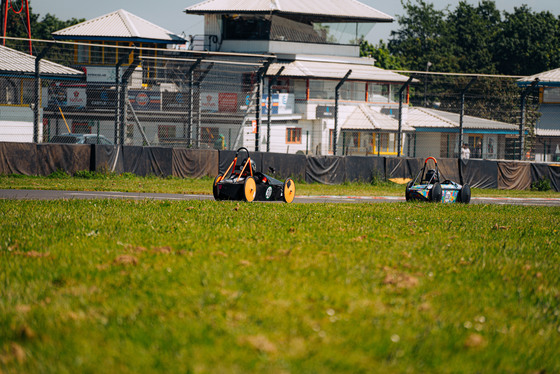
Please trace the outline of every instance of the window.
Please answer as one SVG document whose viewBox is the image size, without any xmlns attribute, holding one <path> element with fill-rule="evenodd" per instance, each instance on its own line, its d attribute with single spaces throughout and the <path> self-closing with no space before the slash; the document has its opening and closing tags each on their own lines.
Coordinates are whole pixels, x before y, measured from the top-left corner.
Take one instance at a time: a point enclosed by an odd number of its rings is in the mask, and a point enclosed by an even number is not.
<svg viewBox="0 0 560 374">
<path fill-rule="evenodd" d="M 334 135 L 334 130 L 330 128 L 329 133 L 328 151 L 331 154 L 333 154 Z"/>
<path fill-rule="evenodd" d="M 560 87 L 547 87 L 543 89 L 542 103 L 560 103 Z"/>
<path fill-rule="evenodd" d="M 397 153 L 398 146 L 397 143 L 397 135 L 394 133 L 378 133 L 373 135 L 372 141 L 373 145 L 373 154 L 396 155 Z"/>
<path fill-rule="evenodd" d="M 110 65 L 115 65 L 116 63 L 116 49 L 113 44 L 111 44 L 107 42 L 105 42 L 104 53 L 104 63 Z"/>
<path fill-rule="evenodd" d="M 77 47 L 77 62 L 80 63 L 89 63 L 89 45 L 85 44 L 78 44 Z"/>
<path fill-rule="evenodd" d="M 470 157 L 473 158 L 482 158 L 483 140 L 483 136 L 481 135 L 469 135 L 468 138 L 468 145 L 470 149 Z"/>
<path fill-rule="evenodd" d="M 287 128 L 286 131 L 286 143 L 289 144 L 301 144 L 301 137 L 302 129 L 300 128 Z"/>
<path fill-rule="evenodd" d="M 103 47 L 96 45 L 92 45 L 90 50 L 91 58 L 91 64 L 101 65 L 103 62 Z"/>
<path fill-rule="evenodd" d="M 393 84 L 390 86 L 391 90 L 391 94 L 390 92 L 392 102 L 399 102 L 399 92 L 401 88 L 401 85 Z M 407 103 L 408 101 L 408 88 L 407 90 L 403 92 L 403 103 Z"/>
<path fill-rule="evenodd" d="M 350 82 L 346 81 L 342 86 L 339 91 L 341 100 L 361 101 L 365 101 L 365 82 Z"/>
<path fill-rule="evenodd" d="M 302 79 L 295 79 L 297 80 L 293 80 L 293 85 L 295 97 L 296 100 L 307 100 L 307 81 Z"/>
<path fill-rule="evenodd" d="M 316 80 L 309 80 L 309 99 L 313 99 L 334 100 L 335 98 L 335 91 L 337 83 L 336 81 Z"/>
<path fill-rule="evenodd" d="M 267 19 L 259 17 L 231 15 L 226 15 L 222 17 L 224 39 L 229 40 L 270 40 L 270 21 Z"/>
<path fill-rule="evenodd" d="M 124 64 L 128 64 L 132 63 L 133 56 L 131 54 L 132 50 L 128 48 L 131 44 L 132 43 L 126 42 L 120 42 L 121 43 L 118 43 L 119 47 L 118 52 L 119 57 L 118 55 L 119 60 L 124 58 Z"/>
<path fill-rule="evenodd" d="M 368 102 L 389 102 L 389 93 L 390 89 L 388 84 L 376 83 L 368 83 Z"/>
</svg>

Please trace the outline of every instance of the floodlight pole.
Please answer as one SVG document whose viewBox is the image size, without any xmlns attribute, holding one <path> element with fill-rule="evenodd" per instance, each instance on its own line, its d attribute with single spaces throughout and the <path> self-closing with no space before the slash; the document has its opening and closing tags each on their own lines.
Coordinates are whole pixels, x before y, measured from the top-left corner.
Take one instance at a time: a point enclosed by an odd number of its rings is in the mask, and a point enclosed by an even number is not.
<svg viewBox="0 0 560 374">
<path fill-rule="evenodd" d="M 123 74 L 122 78 L 120 83 L 121 87 L 119 91 L 120 96 L 118 97 L 120 110 L 119 115 L 119 129 L 118 136 L 120 145 L 124 145 L 125 132 L 125 128 L 127 115 L 127 108 L 126 103 L 128 99 L 128 81 L 135 69 L 139 66 L 141 62 L 135 54 L 134 59 L 132 63 Z"/>
<path fill-rule="evenodd" d="M 269 82 L 268 86 L 267 109 L 267 152 L 270 152 L 270 146 L 271 126 L 271 122 L 272 92 L 272 86 L 276 84 L 279 77 L 285 68 L 285 66 L 282 66 L 279 70 Z"/>
<path fill-rule="evenodd" d="M 114 144 L 118 144 L 119 134 L 119 126 L 121 115 L 121 99 L 120 101 L 121 95 L 121 86 L 120 67 L 129 59 L 129 54 L 120 58 L 117 63 L 115 67 L 115 86 L 116 92 L 115 113 L 114 140 Z"/>
<path fill-rule="evenodd" d="M 403 96 L 404 90 L 408 88 L 414 77 L 410 77 L 407 81 L 399 90 L 399 107 L 398 118 L 397 149 L 397 157 L 401 157 L 401 152 L 402 132 L 402 122 L 403 100 Z"/>
<path fill-rule="evenodd" d="M 202 104 L 200 92 L 201 91 L 200 86 L 201 88 L 202 83 L 206 77 L 213 68 L 214 66 L 214 62 L 211 62 L 205 70 L 200 73 L 199 78 L 196 83 L 198 94 L 197 96 L 198 98 L 197 124 L 195 134 L 196 139 L 195 141 L 195 145 L 197 149 L 200 147 L 200 137 L 201 139 L 200 131 L 200 127 L 202 119 L 201 112 L 201 108 Z"/>
<path fill-rule="evenodd" d="M 521 116 L 519 130 L 519 160 L 523 160 L 523 152 L 525 145 L 525 135 L 526 113 L 526 99 L 527 97 L 539 83 L 539 78 L 535 78 L 535 79 L 523 92 L 521 96 Z"/>
<path fill-rule="evenodd" d="M 336 156 L 337 146 L 337 142 L 338 120 L 338 108 L 339 94 L 339 90 L 352 73 L 352 70 L 348 70 L 348 71 L 344 77 L 340 80 L 335 89 L 335 109 L 334 122 L 333 145 L 333 155 Z"/>
<path fill-rule="evenodd" d="M 258 70 L 256 75 L 258 88 L 258 92 L 256 97 L 255 106 L 255 119 L 256 123 L 255 142 L 255 152 L 259 152 L 260 125 L 261 119 L 260 115 L 261 113 L 261 104 L 262 88 L 263 78 L 266 74 L 267 71 L 273 60 L 273 58 L 268 58 L 266 62 Z"/>
<path fill-rule="evenodd" d="M 188 123 L 186 131 L 187 145 L 190 149 L 192 138 L 193 115 L 194 105 L 193 84 L 194 76 L 194 72 L 199 65 L 202 61 L 202 58 L 198 58 L 189 69 L 188 75 L 189 79 L 188 88 L 189 86 L 189 94 L 188 117 Z"/>
<path fill-rule="evenodd" d="M 461 158 L 461 148 L 463 144 L 463 140 L 464 120 L 464 113 L 465 99 L 465 95 L 468 90 L 477 79 L 475 75 L 471 80 L 463 90 L 462 89 L 461 96 L 460 111 L 459 132 L 459 158 Z"/>
</svg>

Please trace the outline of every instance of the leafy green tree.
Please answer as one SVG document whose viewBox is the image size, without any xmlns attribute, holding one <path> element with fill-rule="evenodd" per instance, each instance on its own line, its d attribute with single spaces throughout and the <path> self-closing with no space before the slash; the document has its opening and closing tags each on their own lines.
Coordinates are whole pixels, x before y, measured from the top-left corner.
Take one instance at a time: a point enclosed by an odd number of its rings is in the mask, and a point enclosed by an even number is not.
<svg viewBox="0 0 560 374">
<path fill-rule="evenodd" d="M 30 14 L 31 36 L 34 39 L 52 40 L 52 32 L 65 28 L 84 21 L 86 19 L 77 19 L 73 18 L 64 22 L 53 15 L 48 14 L 41 19 L 39 14 L 33 12 L 32 6 L 30 9 Z M 28 38 L 27 27 L 27 18 L 25 12 L 17 13 L 9 9 L 6 27 L 6 36 L 16 38 Z M 6 40 L 6 46 L 28 53 L 28 43 L 14 40 Z M 11 2 L 12 9 L 19 10 L 24 5 L 22 0 L 15 0 Z M 44 47 L 38 43 L 34 43 L 34 47 L 41 49 Z"/>
<path fill-rule="evenodd" d="M 456 56 L 457 67 L 459 72 L 468 73 L 480 73 L 493 74 L 497 72 L 494 53 L 496 41 L 500 28 L 501 16 L 493 1 L 483 0 L 476 7 L 467 3 L 466 1 L 460 1 L 455 9 L 449 13 L 446 21 L 448 25 L 448 34 L 443 36 L 448 39 L 447 43 L 453 46 L 454 54 Z"/>
<path fill-rule="evenodd" d="M 403 58 L 395 55 L 391 54 L 386 44 L 381 40 L 377 46 L 375 46 L 366 41 L 362 41 L 360 45 L 360 57 L 370 57 L 374 58 L 376 62 L 375 66 L 385 69 L 392 70 L 400 70 L 404 68 Z"/>
<path fill-rule="evenodd" d="M 560 19 L 549 12 L 534 13 L 526 5 L 514 9 L 513 13 L 505 13 L 505 18 L 498 36 L 498 41 L 496 47 L 496 56 L 498 71 L 503 74 L 522 75 L 530 75 L 560 67 Z"/>
<path fill-rule="evenodd" d="M 429 62 L 438 66 L 440 71 L 451 71 L 454 64 L 454 58 L 445 38 L 448 26 L 445 20 L 445 12 L 434 8 L 434 5 L 423 0 L 407 1 L 402 0 L 402 4 L 406 14 L 401 16 L 397 15 L 397 19 L 401 27 L 396 31 L 392 31 L 388 47 L 391 53 L 405 61 L 405 68 L 412 70 L 425 70 Z"/>
<path fill-rule="evenodd" d="M 38 39 L 51 40 L 53 31 L 54 32 L 71 26 L 85 21 L 85 19 L 79 19 L 73 18 L 69 20 L 64 21 L 59 19 L 55 16 L 48 13 L 42 18 L 42 20 L 35 25 L 35 28 L 32 28 L 32 34 L 33 38 Z"/>
</svg>

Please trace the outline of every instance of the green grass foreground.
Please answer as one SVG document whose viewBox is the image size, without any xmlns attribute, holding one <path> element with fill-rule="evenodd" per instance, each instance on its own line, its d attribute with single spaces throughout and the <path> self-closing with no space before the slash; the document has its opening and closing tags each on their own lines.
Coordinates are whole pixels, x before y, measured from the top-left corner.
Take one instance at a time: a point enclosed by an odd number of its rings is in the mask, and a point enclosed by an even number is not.
<svg viewBox="0 0 560 374">
<path fill-rule="evenodd" d="M 135 373 L 139 372 L 184 373 L 389 373 L 560 372 L 560 261 L 559 208 L 513 206 L 397 203 L 387 204 L 275 204 L 198 201 L 169 202 L 112 200 L 26 201 L 0 200 L 0 371 L 4 373 Z"/>
</svg>

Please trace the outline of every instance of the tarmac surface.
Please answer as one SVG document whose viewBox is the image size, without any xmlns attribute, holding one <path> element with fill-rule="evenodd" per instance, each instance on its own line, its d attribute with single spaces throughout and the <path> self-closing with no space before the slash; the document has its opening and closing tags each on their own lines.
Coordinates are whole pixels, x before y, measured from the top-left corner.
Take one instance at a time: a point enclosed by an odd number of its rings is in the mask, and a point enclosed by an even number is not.
<svg viewBox="0 0 560 374">
<path fill-rule="evenodd" d="M 161 200 L 213 200 L 213 195 L 148 193 L 126 192 L 88 191 L 37 190 L 0 189 L 0 199 L 25 200 L 90 199 L 123 199 L 142 200 L 146 199 Z M 377 203 L 404 202 L 406 198 L 397 196 L 296 196 L 293 203 Z M 472 204 L 524 205 L 527 206 L 555 206 L 560 207 L 560 198 L 531 198 L 489 197 L 474 197 L 470 200 Z"/>
</svg>

